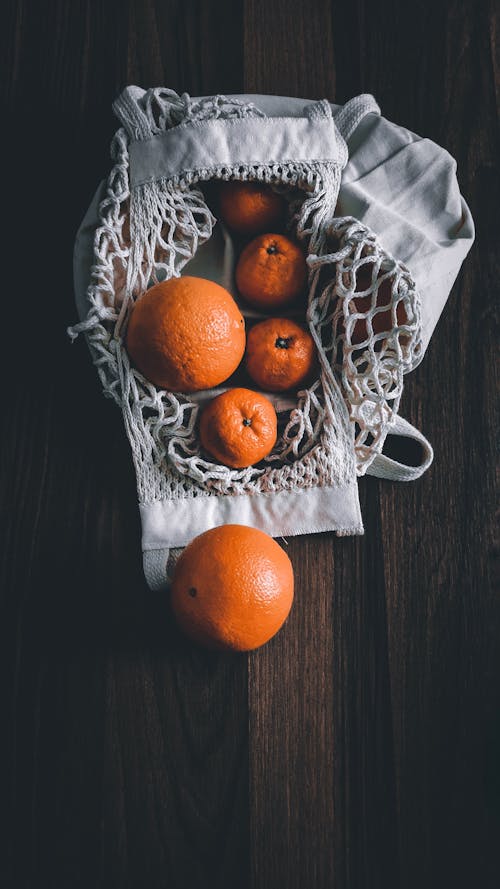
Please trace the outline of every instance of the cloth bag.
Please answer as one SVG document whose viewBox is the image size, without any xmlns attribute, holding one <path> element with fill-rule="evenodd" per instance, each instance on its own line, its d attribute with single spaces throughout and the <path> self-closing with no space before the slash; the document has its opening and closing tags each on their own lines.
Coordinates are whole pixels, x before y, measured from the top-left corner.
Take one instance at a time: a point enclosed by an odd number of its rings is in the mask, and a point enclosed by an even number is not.
<svg viewBox="0 0 500 889">
<path fill-rule="evenodd" d="M 373 96 L 362 94 L 341 107 L 327 101 L 256 95 L 192 97 L 162 88 L 146 90 L 130 85 L 113 106 L 121 125 L 111 144 L 113 167 L 107 180 L 101 182 L 76 236 L 73 271 L 79 323 L 68 331 L 73 338 L 84 332 L 105 393 L 121 407 L 134 461 L 141 519 L 144 573 L 151 589 L 163 589 L 178 551 L 200 532 L 219 524 L 232 522 L 256 526 L 275 537 L 324 531 L 347 535 L 363 533 L 356 478 L 366 473 L 398 480 L 417 479 L 432 462 L 432 448 L 422 434 L 397 414 L 405 377 L 422 359 L 446 299 L 474 237 L 473 219 L 457 185 L 455 161 L 444 149 L 384 119 Z M 278 415 L 279 441 L 265 462 L 239 471 L 219 465 L 200 449 L 196 421 L 202 405 L 231 384 L 190 395 L 159 390 L 130 365 L 123 341 L 132 303 L 152 284 L 183 273 L 216 280 L 231 292 L 248 318 L 259 315 L 240 302 L 234 280 L 235 246 L 232 236 L 213 215 L 206 201 L 205 184 L 214 179 L 260 180 L 268 183 L 287 198 L 289 233 L 303 244 L 309 269 L 306 321 L 318 350 L 319 370 L 314 382 L 291 398 L 270 395 Z M 422 446 L 421 466 L 403 466 L 382 453 L 388 433 L 415 438 Z M 354 330 L 362 321 L 365 333 L 362 343 Z"/>
</svg>

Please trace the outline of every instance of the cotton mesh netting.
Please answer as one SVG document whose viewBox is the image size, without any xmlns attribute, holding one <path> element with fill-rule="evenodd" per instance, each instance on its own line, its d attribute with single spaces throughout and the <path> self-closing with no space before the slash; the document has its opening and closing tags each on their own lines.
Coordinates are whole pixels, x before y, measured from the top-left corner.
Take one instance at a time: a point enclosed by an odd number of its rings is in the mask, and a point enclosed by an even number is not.
<svg viewBox="0 0 500 889">
<path fill-rule="evenodd" d="M 94 261 L 88 293 L 88 317 L 70 330 L 72 338 L 84 331 L 106 395 L 120 404 L 135 464 L 139 499 L 143 503 L 172 498 L 275 491 L 345 483 L 356 473 L 363 474 L 382 447 L 389 422 L 398 409 L 405 374 L 416 365 L 421 347 L 419 297 L 408 269 L 385 252 L 372 232 L 355 219 L 334 217 L 343 164 L 317 162 L 213 167 L 130 188 L 128 148 L 131 134 L 121 128 L 112 141 L 113 166 L 99 210 L 100 222 L 94 238 Z M 177 275 L 211 236 L 216 221 L 206 202 L 201 183 L 214 179 L 261 180 L 276 188 L 288 200 L 288 232 L 303 244 L 309 268 L 306 320 L 318 350 L 319 374 L 313 384 L 297 393 L 293 407 L 278 412 L 279 434 L 274 450 L 259 464 L 238 471 L 219 464 L 201 450 L 197 430 L 199 406 L 189 396 L 158 389 L 130 364 L 124 343 L 127 320 L 135 299 L 150 285 Z M 213 118 L 264 116 L 253 104 L 218 96 L 194 102 L 169 90 L 149 90 L 144 97 L 141 116 L 133 122 L 137 137 L 149 137 L 183 121 Z M 330 106 L 323 102 L 314 107 L 313 116 L 331 115 Z"/>
</svg>

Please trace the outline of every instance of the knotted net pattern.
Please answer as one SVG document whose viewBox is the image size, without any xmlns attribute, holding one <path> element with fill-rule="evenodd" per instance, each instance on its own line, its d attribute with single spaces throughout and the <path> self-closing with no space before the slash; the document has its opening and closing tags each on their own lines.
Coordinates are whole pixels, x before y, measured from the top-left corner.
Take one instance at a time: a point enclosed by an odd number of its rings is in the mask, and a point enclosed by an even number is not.
<svg viewBox="0 0 500 889">
<path fill-rule="evenodd" d="M 173 498 L 276 491 L 321 485 L 343 484 L 364 471 L 383 444 L 385 426 L 398 407 L 403 374 L 414 365 L 420 337 L 418 299 L 409 271 L 383 251 L 372 232 L 355 220 L 334 218 L 342 168 L 348 156 L 342 139 L 339 164 L 317 162 L 210 168 L 188 172 L 174 178 L 149 181 L 130 189 L 128 148 L 131 138 L 147 138 L 189 119 L 265 116 L 252 104 L 218 95 L 194 103 L 186 93 L 181 96 L 170 90 L 154 89 L 119 109 L 125 126 L 116 133 L 110 149 L 114 165 L 107 182 L 106 196 L 99 206 L 100 224 L 94 238 L 94 261 L 87 296 L 90 307 L 86 319 L 69 330 L 72 338 L 84 331 L 106 395 L 121 406 L 135 466 L 140 503 Z M 199 184 L 210 179 L 233 179 L 265 181 L 285 195 L 289 206 L 288 228 L 305 246 L 309 268 L 308 324 L 318 350 L 320 373 L 313 385 L 297 393 L 295 408 L 278 414 L 279 438 L 271 454 L 258 465 L 236 471 L 214 462 L 201 451 L 197 430 L 198 405 L 185 395 L 158 389 L 130 364 L 123 342 L 127 320 L 135 299 L 150 285 L 178 275 L 200 246 L 210 238 L 216 221 L 207 205 Z M 375 317 L 382 314 L 376 296 L 390 278 L 390 329 L 381 337 Z M 373 274 L 360 300 L 357 288 L 360 269 L 370 266 Z M 319 102 L 311 109 L 311 116 L 332 115 L 328 102 Z M 360 319 L 365 322 L 367 334 L 361 344 L 356 333 Z M 405 305 L 404 325 L 396 307 Z"/>
<path fill-rule="evenodd" d="M 414 368 L 419 360 L 422 348 L 420 302 L 415 283 L 407 267 L 382 248 L 375 234 L 353 217 L 333 218 L 326 230 L 326 240 L 333 252 L 309 257 L 308 261 L 312 274 L 311 286 L 322 286 L 321 295 L 310 309 L 310 323 L 323 331 L 323 347 L 339 378 L 355 431 L 354 445 L 358 475 L 364 474 L 377 453 L 382 450 L 388 425 L 398 410 L 403 387 L 403 376 Z"/>
</svg>

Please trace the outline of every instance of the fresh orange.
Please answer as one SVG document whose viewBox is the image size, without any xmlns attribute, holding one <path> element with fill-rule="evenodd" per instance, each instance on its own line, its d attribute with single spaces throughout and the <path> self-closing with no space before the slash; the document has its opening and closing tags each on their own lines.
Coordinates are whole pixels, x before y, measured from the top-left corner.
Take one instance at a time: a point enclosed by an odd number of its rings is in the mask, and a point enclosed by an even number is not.
<svg viewBox="0 0 500 889">
<path fill-rule="evenodd" d="M 284 199 L 267 184 L 255 181 L 232 181 L 220 183 L 219 198 L 219 211 L 222 219 L 231 230 L 243 235 L 250 236 L 279 226 L 284 220 L 286 205 Z"/>
<path fill-rule="evenodd" d="M 379 311 L 371 317 L 371 326 L 375 334 L 390 333 L 393 327 L 393 319 L 391 307 L 392 299 L 392 292 L 391 279 L 387 278 L 379 284 L 376 299 L 376 308 L 388 307 L 386 311 Z M 372 280 L 372 264 L 365 264 L 359 268 L 356 274 L 356 292 L 362 292 L 370 288 Z M 360 318 L 355 321 L 351 333 L 351 341 L 353 345 L 359 345 L 368 339 L 368 327 L 366 319 Z M 358 313 L 369 313 L 372 305 L 372 293 L 365 296 L 357 296 L 352 299 L 352 311 Z M 396 307 L 396 319 L 399 326 L 407 323 L 407 314 L 403 302 L 399 301 Z"/>
<path fill-rule="evenodd" d="M 236 281 L 239 292 L 250 304 L 265 311 L 283 307 L 293 303 L 304 290 L 307 279 L 307 268 L 304 255 L 300 247 L 284 235 L 278 234 L 263 234 L 254 239 L 243 249 L 236 266 Z"/>
<path fill-rule="evenodd" d="M 169 390 L 188 393 L 218 385 L 228 378 L 241 361 L 245 347 L 245 327 L 242 315 L 229 292 L 219 285 L 207 279 L 186 276 L 159 283 L 142 294 L 133 308 L 127 329 L 126 348 L 133 362 L 146 378 L 156 385 Z"/>
<path fill-rule="evenodd" d="M 171 592 L 171 604 L 176 620 L 185 633 L 199 643 L 213 649 L 248 651 L 263 645 L 278 632 L 290 612 L 294 591 L 293 569 L 289 557 L 272 537 L 255 528 L 234 524 L 225 524 L 211 529 L 197 536 L 183 551 L 174 570 Z"/>
<path fill-rule="evenodd" d="M 232 468 L 242 468 L 255 464 L 268 455 L 276 442 L 277 434 L 277 417 L 274 407 L 268 399 L 261 394 L 245 388 L 233 388 L 212 399 L 202 412 L 200 423 L 200 438 L 203 448 L 220 462 Z"/>
<path fill-rule="evenodd" d="M 294 321 L 284 318 L 271 318 L 260 322 L 252 327 L 247 337 L 246 358 L 246 367 L 253 380 L 264 389 L 276 392 L 296 387 L 305 381 L 310 374 L 315 362 L 316 352 L 312 336 Z"/>
</svg>

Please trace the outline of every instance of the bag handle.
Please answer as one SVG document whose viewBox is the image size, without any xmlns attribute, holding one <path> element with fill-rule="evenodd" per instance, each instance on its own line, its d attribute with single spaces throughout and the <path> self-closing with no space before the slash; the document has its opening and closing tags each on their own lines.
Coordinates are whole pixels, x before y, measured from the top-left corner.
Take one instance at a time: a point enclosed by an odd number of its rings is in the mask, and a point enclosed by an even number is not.
<svg viewBox="0 0 500 889">
<path fill-rule="evenodd" d="M 363 118 L 371 112 L 381 116 L 381 110 L 374 97 L 370 94 L 361 94 L 348 101 L 334 117 L 335 123 L 345 141 L 348 141 Z"/>
<path fill-rule="evenodd" d="M 397 481 L 413 481 L 420 477 L 429 467 L 433 460 L 433 448 L 420 431 L 402 417 L 396 415 L 395 419 L 389 425 L 388 433 L 416 440 L 422 447 L 424 456 L 422 463 L 418 466 L 409 466 L 392 459 L 381 453 L 377 454 L 367 469 L 366 474 L 385 479 Z"/>
</svg>

